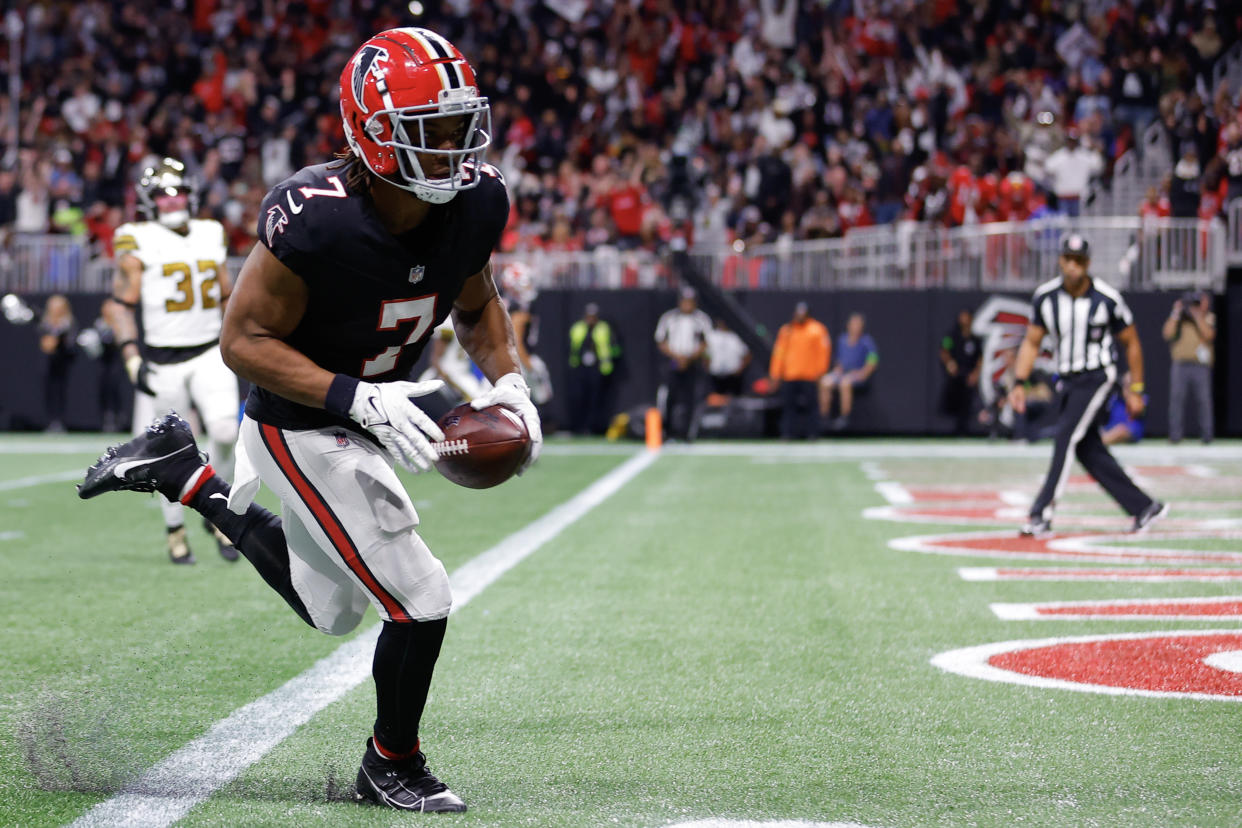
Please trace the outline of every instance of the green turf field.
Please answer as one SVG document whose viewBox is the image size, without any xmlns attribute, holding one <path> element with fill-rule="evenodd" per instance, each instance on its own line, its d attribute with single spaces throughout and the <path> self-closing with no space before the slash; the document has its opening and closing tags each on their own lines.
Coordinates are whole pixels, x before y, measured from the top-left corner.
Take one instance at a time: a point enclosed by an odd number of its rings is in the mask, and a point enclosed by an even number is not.
<svg viewBox="0 0 1242 828">
<path fill-rule="evenodd" d="M 224 785 L 206 791 L 196 772 L 143 792 L 194 798 L 180 825 L 401 825 L 663 826 L 703 820 L 857 824 L 873 826 L 977 825 L 1234 826 L 1242 823 L 1242 669 L 1225 638 L 1204 680 L 1216 696 L 1191 698 L 1081 692 L 968 677 L 931 664 L 939 653 L 993 642 L 1155 631 L 1242 631 L 1242 614 L 1232 620 L 1001 620 L 990 604 L 1240 596 L 1242 582 L 966 581 L 958 567 L 1075 567 L 1089 562 L 1000 557 L 923 554 L 889 546 L 897 538 L 945 533 L 1013 535 L 1012 504 L 986 502 L 996 515 L 908 523 L 900 510 L 864 518 L 865 509 L 892 505 L 876 484 L 934 499 L 934 490 L 1032 493 L 1045 466 L 1047 446 L 1022 449 L 968 442 L 845 442 L 808 445 L 720 443 L 671 448 L 472 598 L 453 615 L 422 726 L 430 766 L 470 805 L 464 816 L 401 815 L 352 803 L 349 791 L 374 712 L 369 681 L 343 693 Z M 153 496 L 125 493 L 79 502 L 72 483 L 106 443 L 103 437 L 0 436 L 0 826 L 70 824 L 245 705 L 272 693 L 348 642 L 307 630 L 246 564 L 220 560 L 197 520 L 189 523 L 196 567 L 169 565 Z M 1242 444 L 1122 453 L 1175 508 L 1166 531 L 1132 544 L 1112 536 L 1127 524 L 1099 493 L 1073 484 L 1065 497 L 1064 522 L 1097 521 L 1080 532 L 1111 535 L 1101 546 L 1173 550 L 1191 567 L 1242 566 Z M 437 478 L 408 479 L 425 537 L 451 573 L 575 497 L 643 450 L 631 445 L 552 440 L 538 466 L 523 478 L 487 492 L 468 492 Z M 1195 552 L 1240 556 L 1239 562 L 1198 562 Z"/>
</svg>

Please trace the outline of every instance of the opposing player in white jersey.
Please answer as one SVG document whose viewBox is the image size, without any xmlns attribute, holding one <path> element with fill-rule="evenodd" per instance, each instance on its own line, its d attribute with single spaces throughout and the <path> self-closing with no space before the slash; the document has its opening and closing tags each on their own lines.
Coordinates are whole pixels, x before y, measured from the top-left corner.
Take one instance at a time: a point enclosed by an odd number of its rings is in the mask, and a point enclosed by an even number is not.
<svg viewBox="0 0 1242 828">
<path fill-rule="evenodd" d="M 182 162 L 167 157 L 144 172 L 137 189 L 139 205 L 147 219 L 118 226 L 114 236 L 116 264 L 111 321 L 120 344 L 126 369 L 136 388 L 133 427 L 137 435 L 157 416 L 172 410 L 188 411 L 192 403 L 206 433 L 207 453 L 218 471 L 231 478 L 231 454 L 239 429 L 239 397 L 236 376 L 223 364 L 218 344 L 224 307 L 232 288 L 226 264 L 227 242 L 223 226 L 217 221 L 192 218 L 194 189 Z M 182 504 L 161 499 L 171 562 L 189 565 L 195 561 L 187 541 Z M 239 554 L 226 537 L 205 521 L 225 560 L 236 561 Z M 141 344 L 135 314 L 140 305 L 142 318 Z"/>
<path fill-rule="evenodd" d="M 463 401 L 468 402 L 483 395 L 492 388 L 491 383 L 475 369 L 472 360 L 458 341 L 452 319 L 447 319 L 434 328 L 429 366 L 420 376 L 418 381 L 441 380 L 445 383 L 442 393 L 455 405 Z"/>
</svg>

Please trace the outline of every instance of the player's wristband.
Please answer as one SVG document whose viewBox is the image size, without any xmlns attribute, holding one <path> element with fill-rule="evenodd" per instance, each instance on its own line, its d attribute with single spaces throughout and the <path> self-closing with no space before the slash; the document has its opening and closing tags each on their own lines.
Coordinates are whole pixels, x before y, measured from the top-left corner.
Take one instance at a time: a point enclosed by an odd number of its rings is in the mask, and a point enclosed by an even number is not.
<svg viewBox="0 0 1242 828">
<path fill-rule="evenodd" d="M 122 349 L 128 345 L 132 344 L 134 345 L 138 345 L 137 340 L 132 338 L 121 342 L 117 344 L 118 350 Z"/>
<path fill-rule="evenodd" d="M 335 374 L 326 396 L 324 406 L 325 410 L 338 416 L 347 417 L 352 406 L 357 386 L 360 381 L 356 378 L 341 374 Z"/>
<path fill-rule="evenodd" d="M 1145 391 L 1145 387 L 1144 383 L 1140 382 L 1135 382 L 1130 385 L 1129 388 L 1133 393 L 1140 394 Z"/>
</svg>

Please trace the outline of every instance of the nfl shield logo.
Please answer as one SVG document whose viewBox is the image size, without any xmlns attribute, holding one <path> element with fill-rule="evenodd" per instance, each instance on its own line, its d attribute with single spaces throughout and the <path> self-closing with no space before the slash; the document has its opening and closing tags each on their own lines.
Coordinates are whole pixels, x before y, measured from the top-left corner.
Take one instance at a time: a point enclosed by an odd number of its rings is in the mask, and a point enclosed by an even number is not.
<svg viewBox="0 0 1242 828">
<path fill-rule="evenodd" d="M 409 272 L 409 282 L 412 284 L 417 284 L 424 278 L 424 265 L 417 265 L 419 266 L 412 267 Z"/>
</svg>

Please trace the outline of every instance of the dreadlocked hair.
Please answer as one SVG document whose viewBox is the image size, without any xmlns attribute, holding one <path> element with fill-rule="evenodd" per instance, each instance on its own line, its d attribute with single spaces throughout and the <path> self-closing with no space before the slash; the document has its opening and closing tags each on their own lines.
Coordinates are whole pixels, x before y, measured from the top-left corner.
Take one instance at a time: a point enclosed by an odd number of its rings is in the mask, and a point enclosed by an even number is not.
<svg viewBox="0 0 1242 828">
<path fill-rule="evenodd" d="M 343 166 L 345 170 L 345 186 L 352 192 L 363 194 L 369 193 L 375 175 L 370 171 L 360 157 L 346 149 L 335 153 L 335 160 L 329 166 Z"/>
</svg>

